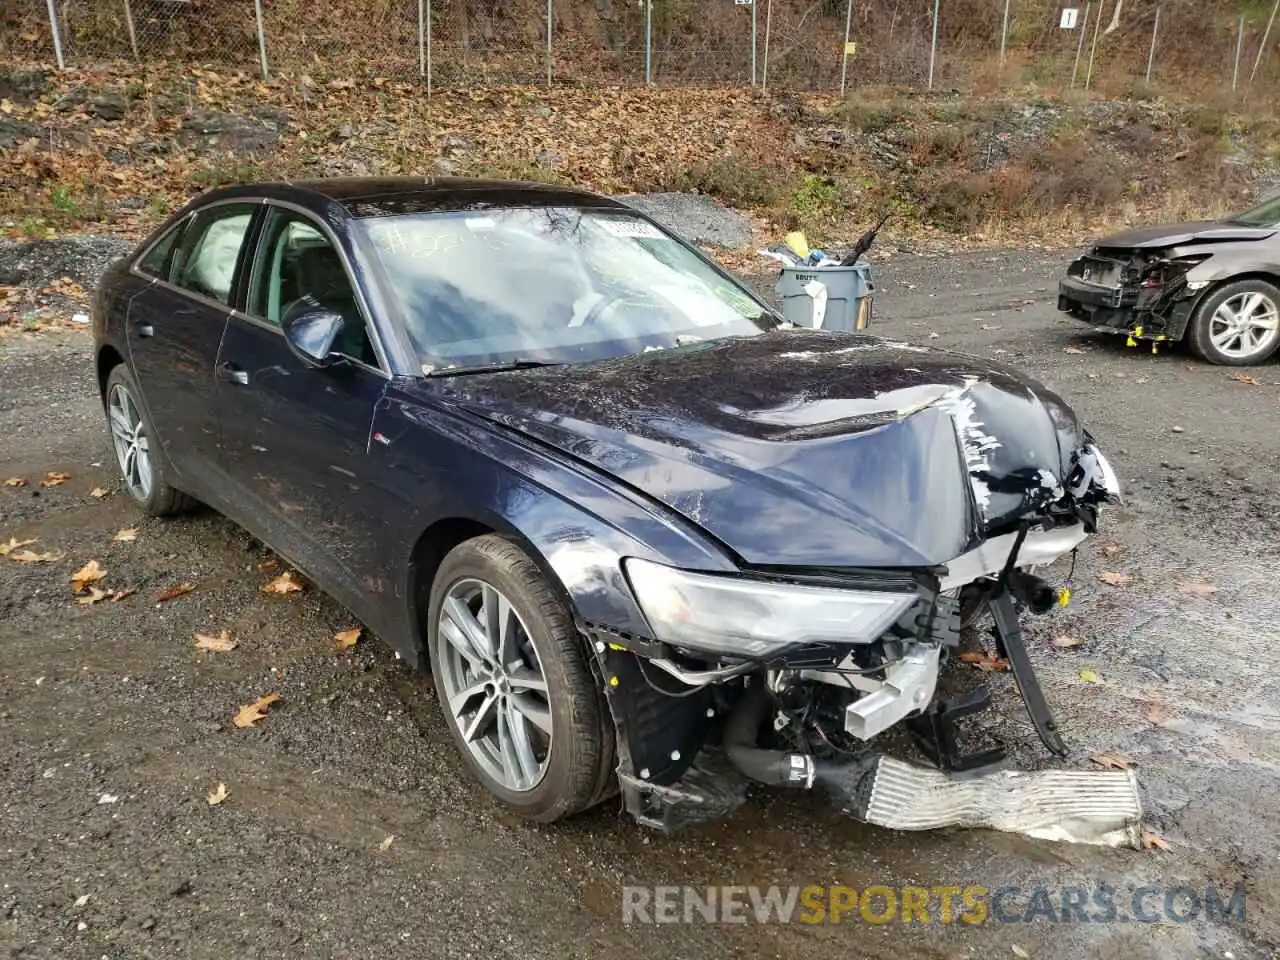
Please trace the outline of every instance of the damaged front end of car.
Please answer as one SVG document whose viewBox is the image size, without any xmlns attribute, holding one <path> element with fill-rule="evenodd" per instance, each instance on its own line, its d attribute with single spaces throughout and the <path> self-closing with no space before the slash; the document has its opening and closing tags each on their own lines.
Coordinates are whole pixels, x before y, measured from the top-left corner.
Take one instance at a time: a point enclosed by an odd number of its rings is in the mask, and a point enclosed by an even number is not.
<svg viewBox="0 0 1280 960">
<path fill-rule="evenodd" d="M 1109 463 L 1083 431 L 1062 481 L 1043 470 L 999 478 L 992 472 L 976 427 L 954 404 L 948 411 L 964 447 L 975 498 L 1017 495 L 1019 505 L 992 527 L 993 504 L 983 509 L 986 533 L 973 548 L 943 565 L 917 569 L 752 569 L 733 576 L 680 570 L 644 560 L 625 560 L 625 576 L 653 633 L 650 639 L 597 627 L 589 631 L 598 672 L 618 732 L 620 784 L 626 808 L 643 824 L 666 831 L 728 815 L 744 801 L 750 784 L 823 791 L 849 816 L 891 829 L 919 830 L 950 826 L 984 826 L 1048 838 L 1114 845 L 1134 841 L 1141 809 L 1131 771 L 997 770 L 1005 752 L 999 744 L 968 754 L 959 749 L 959 723 L 991 704 L 985 687 L 949 700 L 938 696 L 939 667 L 958 652 L 962 625 L 980 610 L 991 610 L 998 655 L 1008 660 L 1028 712 L 1046 748 L 1061 757 L 1067 750 L 1030 664 L 1019 621 L 1022 612 L 1047 613 L 1064 600 L 1064 587 L 1043 580 L 1034 570 L 1072 552 L 1095 529 L 1100 505 L 1120 499 L 1119 485 Z M 878 737 L 906 730 L 930 765 L 908 763 L 876 747 Z"/>
</svg>

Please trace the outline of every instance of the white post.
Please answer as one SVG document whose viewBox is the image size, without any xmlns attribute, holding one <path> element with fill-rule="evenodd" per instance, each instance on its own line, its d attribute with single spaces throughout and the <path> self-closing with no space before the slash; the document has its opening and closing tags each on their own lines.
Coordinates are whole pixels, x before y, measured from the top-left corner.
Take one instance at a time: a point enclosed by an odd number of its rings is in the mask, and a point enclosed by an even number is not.
<svg viewBox="0 0 1280 960">
<path fill-rule="evenodd" d="M 768 60 L 771 30 L 772 0 L 767 0 L 766 15 L 765 35 L 763 55 L 762 78 L 761 87 L 762 93 L 767 91 Z"/>
<path fill-rule="evenodd" d="M 853 0 L 848 0 L 846 18 L 846 22 L 844 36 L 844 50 L 842 58 L 841 72 L 840 93 L 843 98 L 846 88 L 847 65 L 849 56 L 848 49 L 850 41 L 851 29 L 851 23 L 853 8 Z"/>
<path fill-rule="evenodd" d="M 932 32 L 928 79 L 928 89 L 933 90 L 934 72 L 937 46 L 939 11 L 939 0 L 934 0 Z"/>
<path fill-rule="evenodd" d="M 1003 69 L 1006 55 L 1006 47 L 1009 23 L 1010 11 L 1010 0 L 1004 0 L 1001 40 L 999 63 L 1001 69 Z"/>
<path fill-rule="evenodd" d="M 1078 40 L 1077 49 L 1074 61 L 1070 85 L 1073 90 L 1075 86 L 1082 52 L 1084 39 L 1087 29 L 1092 4 L 1087 2 L 1080 28 L 1080 34 Z"/>
<path fill-rule="evenodd" d="M 1274 6 L 1263 35 L 1249 80 L 1247 91 L 1252 87 L 1259 65 L 1264 54 L 1272 27 L 1276 18 L 1277 12 L 1280 8 L 1280 0 L 1276 0 L 1276 4 Z"/>
<path fill-rule="evenodd" d="M 751 5 L 751 83 L 754 88 L 757 82 L 757 39 L 758 5 L 757 0 L 752 0 Z"/>
<path fill-rule="evenodd" d="M 255 11 L 257 32 L 259 48 L 261 77 L 264 81 L 269 79 L 267 47 L 262 0 L 255 0 Z"/>
<path fill-rule="evenodd" d="M 1239 17 L 1238 28 L 1238 35 L 1234 63 L 1232 87 L 1234 93 L 1237 88 L 1244 33 L 1245 17 L 1243 14 Z"/>
<path fill-rule="evenodd" d="M 130 0 L 124 0 L 123 4 L 127 29 L 132 51 L 135 61 L 140 60 L 139 52 L 134 21 L 132 16 L 131 9 Z"/>
<path fill-rule="evenodd" d="M 1150 84 L 1154 56 L 1157 40 L 1161 9 L 1161 5 L 1157 5 L 1153 26 L 1153 30 L 1145 78 L 1146 83 Z"/>
<path fill-rule="evenodd" d="M 47 0 L 47 7 L 56 62 L 58 69 L 65 69 L 65 62 L 57 6 L 54 0 Z"/>
<path fill-rule="evenodd" d="M 646 85 L 652 85 L 652 0 L 646 0 L 645 21 L 645 79 Z"/>
<path fill-rule="evenodd" d="M 427 99 L 431 98 L 433 80 L 432 43 L 432 15 L 431 0 L 425 0 L 426 65 Z"/>
<path fill-rule="evenodd" d="M 1095 28 L 1091 44 L 1091 50 L 1088 65 L 1085 84 L 1085 89 L 1088 90 L 1091 84 L 1091 80 L 1100 25 L 1103 18 L 1102 13 L 1105 4 L 1105 0 L 1100 0 L 1100 8 L 1099 15 L 1095 21 Z"/>
<path fill-rule="evenodd" d="M 425 32 L 425 10 L 424 8 L 425 0 L 418 0 L 418 35 L 419 57 L 419 68 L 420 78 L 426 78 Z"/>
<path fill-rule="evenodd" d="M 546 59 L 547 86 L 551 88 L 553 77 L 553 65 L 552 36 L 554 15 L 553 0 L 547 0 L 547 9 L 546 18 L 547 26 Z"/>
</svg>

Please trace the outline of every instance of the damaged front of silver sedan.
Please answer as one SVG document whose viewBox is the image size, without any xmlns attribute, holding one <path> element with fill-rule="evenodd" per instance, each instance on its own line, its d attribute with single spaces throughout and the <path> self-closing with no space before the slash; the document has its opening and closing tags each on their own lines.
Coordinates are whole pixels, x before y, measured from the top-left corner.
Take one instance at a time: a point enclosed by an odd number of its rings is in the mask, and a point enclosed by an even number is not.
<svg viewBox="0 0 1280 960">
<path fill-rule="evenodd" d="M 939 670 L 959 649 L 962 626 L 990 622 L 997 653 L 1008 660 L 1032 722 L 1050 753 L 1068 753 L 1033 670 L 1019 621 L 1057 608 L 1070 585 L 1042 579 L 1037 570 L 1072 553 L 1097 527 L 1100 509 L 1121 495 L 1112 467 L 1065 402 L 1040 384 L 986 361 L 867 336 L 797 330 L 721 339 L 595 363 L 517 372 L 452 400 L 603 472 L 721 558 L 692 565 L 638 554 L 617 556 L 621 578 L 556 570 L 579 600 L 580 626 L 594 653 L 593 667 L 617 732 L 618 780 L 627 809 L 644 824 L 666 830 L 730 814 L 752 785 L 824 791 L 850 816 L 897 830 L 980 825 L 1067 840 L 1114 844 L 1133 839 L 1141 809 L 1131 771 L 1007 771 L 999 746 L 966 755 L 958 748 L 958 724 L 991 704 L 985 687 L 949 700 L 939 695 Z M 617 608 L 592 599 L 624 591 L 639 613 L 630 623 L 588 611 Z M 877 746 L 899 730 L 909 731 L 923 761 L 903 760 Z"/>
</svg>

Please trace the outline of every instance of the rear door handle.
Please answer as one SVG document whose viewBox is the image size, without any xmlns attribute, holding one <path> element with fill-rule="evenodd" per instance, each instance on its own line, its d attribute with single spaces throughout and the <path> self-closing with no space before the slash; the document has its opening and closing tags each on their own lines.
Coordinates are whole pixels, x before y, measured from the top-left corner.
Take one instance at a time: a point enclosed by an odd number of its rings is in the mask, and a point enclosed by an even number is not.
<svg viewBox="0 0 1280 960">
<path fill-rule="evenodd" d="M 154 328 L 151 324 L 143 323 L 138 323 L 136 326 L 136 332 L 140 338 L 150 338 L 154 336 Z"/>
<path fill-rule="evenodd" d="M 227 362 L 222 364 L 218 367 L 218 375 L 219 379 L 232 384 L 239 385 L 248 385 L 250 378 L 248 372 L 231 363 Z"/>
</svg>

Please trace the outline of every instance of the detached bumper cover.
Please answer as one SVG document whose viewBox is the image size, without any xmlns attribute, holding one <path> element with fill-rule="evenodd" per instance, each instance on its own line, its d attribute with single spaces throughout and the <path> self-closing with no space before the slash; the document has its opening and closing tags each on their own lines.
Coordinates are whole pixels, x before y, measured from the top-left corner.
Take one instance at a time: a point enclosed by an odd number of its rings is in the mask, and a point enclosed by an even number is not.
<svg viewBox="0 0 1280 960">
<path fill-rule="evenodd" d="M 957 774 L 917 766 L 883 755 L 876 755 L 845 767 L 828 768 L 820 773 L 819 781 L 836 794 L 844 813 L 866 822 L 894 830 L 919 831 L 950 827 L 978 827 L 1025 834 L 1034 838 L 1111 846 L 1139 846 L 1142 807 L 1135 775 L 1130 771 L 1077 771 L 1049 770 L 1029 772 L 1005 770 Z"/>
</svg>

